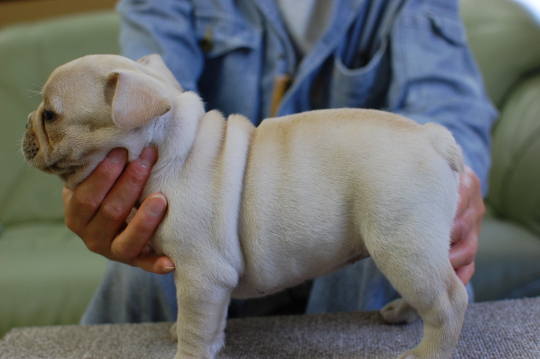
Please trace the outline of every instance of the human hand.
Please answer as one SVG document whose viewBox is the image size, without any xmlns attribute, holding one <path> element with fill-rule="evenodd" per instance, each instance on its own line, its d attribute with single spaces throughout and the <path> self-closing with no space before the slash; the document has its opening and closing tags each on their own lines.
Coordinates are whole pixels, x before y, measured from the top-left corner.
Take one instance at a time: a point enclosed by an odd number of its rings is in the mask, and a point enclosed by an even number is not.
<svg viewBox="0 0 540 359">
<path fill-rule="evenodd" d="M 151 170 L 157 159 L 157 149 L 149 147 L 144 149 L 139 158 L 126 165 L 127 150 L 119 148 L 113 149 L 86 180 L 81 183 L 74 191 L 64 187 L 62 194 L 63 198 L 65 219 L 67 227 L 82 238 L 88 249 L 109 259 L 140 267 L 146 271 L 162 274 L 170 273 L 174 268 L 173 262 L 167 256 L 157 256 L 147 250 L 147 244 L 165 214 L 167 200 L 161 193 L 152 194 L 145 199 L 128 224 L 128 218 L 141 194 Z"/>
<path fill-rule="evenodd" d="M 474 260 L 478 249 L 478 236 L 480 232 L 482 219 L 485 213 L 485 207 L 482 196 L 480 180 L 471 168 L 466 166 L 464 174 L 460 176 L 460 181 L 459 194 L 460 198 L 457 213 L 454 220 L 451 238 L 450 261 L 458 276 L 465 285 L 469 282 L 473 275 L 475 270 Z"/>
</svg>

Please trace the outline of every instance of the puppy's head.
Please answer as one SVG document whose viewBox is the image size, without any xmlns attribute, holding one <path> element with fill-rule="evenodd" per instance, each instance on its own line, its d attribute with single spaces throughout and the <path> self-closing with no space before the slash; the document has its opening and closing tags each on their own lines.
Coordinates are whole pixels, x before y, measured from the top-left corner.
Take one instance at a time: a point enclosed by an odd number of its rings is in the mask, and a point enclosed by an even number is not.
<svg viewBox="0 0 540 359">
<path fill-rule="evenodd" d="M 22 150 L 27 162 L 43 171 L 59 175 L 68 186 L 73 188 L 89 174 L 113 147 L 124 147 L 139 153 L 149 140 L 145 134 L 144 127 L 171 109 L 171 98 L 183 90 L 158 55 L 150 55 L 135 62 L 123 57 L 114 55 L 92 55 L 75 60 L 57 68 L 50 76 L 42 90 L 43 102 L 29 116 L 23 140 Z"/>
</svg>

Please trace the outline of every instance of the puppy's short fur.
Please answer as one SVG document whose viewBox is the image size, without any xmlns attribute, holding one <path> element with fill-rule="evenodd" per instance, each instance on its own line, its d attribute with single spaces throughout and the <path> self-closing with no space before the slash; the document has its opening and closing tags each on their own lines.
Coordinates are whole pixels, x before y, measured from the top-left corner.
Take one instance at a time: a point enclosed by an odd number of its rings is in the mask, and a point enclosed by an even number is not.
<svg viewBox="0 0 540 359">
<path fill-rule="evenodd" d="M 450 232 L 458 201 L 459 174 L 464 168 L 461 152 L 449 131 L 436 124 L 421 125 L 400 116 L 379 111 L 354 109 L 321 110 L 265 120 L 257 129 L 242 115 L 231 115 L 227 120 L 217 111 L 205 112 L 200 98 L 194 92 L 184 92 L 158 55 L 152 55 L 135 62 L 119 56 L 95 55 L 75 60 L 55 70 L 43 87 L 43 102 L 30 114 L 23 144 L 25 158 L 37 168 L 58 175 L 73 189 L 90 173 L 113 147 L 128 148 L 130 160 L 136 159 L 146 145 L 153 144 L 159 148 L 159 159 L 145 188 L 143 197 L 158 191 L 165 194 L 169 202 L 168 212 L 151 243 L 153 251 L 170 256 L 176 266 L 175 279 L 178 295 L 178 358 L 213 358 L 223 345 L 227 308 L 230 298 L 248 298 L 266 295 L 334 271 L 370 255 L 380 269 L 405 299 L 391 303 L 382 310 L 383 315 L 389 322 L 412 321 L 415 308 L 424 321 L 424 334 L 420 344 L 399 358 L 450 358 L 458 338 L 467 305 L 467 295 L 449 261 Z"/>
</svg>

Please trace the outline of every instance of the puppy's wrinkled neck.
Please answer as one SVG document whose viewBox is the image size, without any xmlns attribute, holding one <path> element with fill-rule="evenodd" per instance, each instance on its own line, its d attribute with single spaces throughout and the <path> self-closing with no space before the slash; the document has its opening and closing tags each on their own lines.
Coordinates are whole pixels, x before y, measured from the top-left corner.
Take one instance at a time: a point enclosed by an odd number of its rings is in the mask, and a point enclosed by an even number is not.
<svg viewBox="0 0 540 359">
<path fill-rule="evenodd" d="M 172 101 L 172 109 L 148 126 L 149 137 L 145 146 L 150 145 L 154 145 L 158 150 L 158 161 L 154 166 L 152 172 L 152 176 L 149 182 L 150 187 L 160 187 L 158 186 L 151 186 L 160 180 L 152 177 L 158 177 L 161 172 L 174 172 L 178 173 L 182 168 L 196 137 L 198 127 L 201 119 L 205 113 L 203 102 L 199 96 L 193 92 L 184 92 Z M 161 190 L 158 188 L 149 188 L 150 191 Z"/>
<path fill-rule="evenodd" d="M 156 166 L 161 165 L 172 165 L 177 164 L 182 165 L 194 141 L 199 123 L 205 112 L 203 103 L 199 96 L 193 92 L 184 92 L 176 98 L 170 111 L 158 120 L 153 122 L 152 134 L 149 144 L 155 145 L 159 151 L 159 158 Z"/>
</svg>

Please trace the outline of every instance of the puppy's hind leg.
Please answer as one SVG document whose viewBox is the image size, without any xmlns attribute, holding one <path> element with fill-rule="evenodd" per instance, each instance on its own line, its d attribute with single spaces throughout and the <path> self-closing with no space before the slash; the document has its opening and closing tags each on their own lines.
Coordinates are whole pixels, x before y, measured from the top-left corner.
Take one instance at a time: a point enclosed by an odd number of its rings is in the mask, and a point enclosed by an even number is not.
<svg viewBox="0 0 540 359">
<path fill-rule="evenodd" d="M 456 275 L 450 263 L 448 255 L 449 231 L 441 238 L 431 239 L 427 238 L 425 233 L 413 233 L 405 234 L 401 231 L 396 231 L 396 236 L 386 234 L 384 241 L 386 245 L 369 245 L 371 241 L 365 241 L 370 253 L 381 271 L 409 304 L 415 309 L 423 320 L 424 324 L 423 338 L 417 347 L 399 356 L 400 359 L 450 359 L 459 337 L 468 302 L 468 296 L 465 288 Z M 432 236 L 434 231 L 428 231 Z"/>
</svg>

